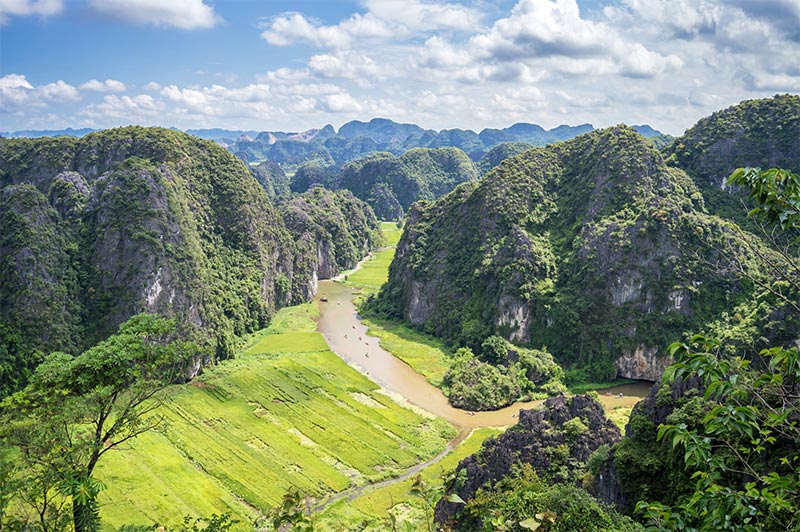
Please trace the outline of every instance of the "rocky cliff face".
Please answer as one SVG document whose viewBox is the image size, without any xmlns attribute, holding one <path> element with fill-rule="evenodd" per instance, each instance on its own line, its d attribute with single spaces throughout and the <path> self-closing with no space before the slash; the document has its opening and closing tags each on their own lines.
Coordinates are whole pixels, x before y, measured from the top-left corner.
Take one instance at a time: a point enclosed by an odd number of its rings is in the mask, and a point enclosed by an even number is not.
<svg viewBox="0 0 800 532">
<path fill-rule="evenodd" d="M 620 439 L 619 429 L 605 417 L 602 407 L 596 400 L 584 395 L 572 397 L 555 397 L 547 400 L 541 409 L 520 411 L 519 423 L 496 438 L 487 440 L 478 452 L 461 461 L 455 471 L 455 484 L 436 505 L 435 518 L 438 523 L 458 524 L 457 529 L 474 529 L 459 521 L 468 516 L 458 516 L 458 512 L 464 505 L 448 502 L 448 497 L 455 493 L 467 502 L 482 488 L 490 486 L 523 464 L 530 464 L 539 476 L 551 482 L 572 481 L 592 453 L 602 445 L 611 445 Z"/>
<path fill-rule="evenodd" d="M 674 450 L 669 441 L 656 442 L 657 428 L 661 424 L 679 422 L 690 424 L 702 418 L 708 406 L 699 400 L 704 391 L 700 386 L 700 381 L 695 377 L 685 380 L 677 380 L 664 390 L 662 384 L 656 384 L 645 399 L 635 405 L 623 439 L 612 447 L 590 489 L 594 495 L 604 502 L 615 506 L 623 513 L 632 513 L 635 505 L 644 496 L 668 503 L 694 483 L 685 471 L 680 449 Z M 677 412 L 679 421 L 670 417 Z"/>
<path fill-rule="evenodd" d="M 703 197 L 685 173 L 669 166 L 647 140 L 625 126 L 597 131 L 551 147 L 533 149 L 504 161 L 477 184 L 465 184 L 435 203 L 417 203 L 411 208 L 387 284 L 379 297 L 380 305 L 419 327 L 458 344 L 475 347 L 488 335 L 497 333 L 513 341 L 545 346 L 563 363 L 582 365 L 594 373 L 590 378 L 624 377 L 657 380 L 668 361 L 660 350 L 688 329 L 698 328 L 749 295 L 748 287 L 710 266 L 722 251 L 739 256 L 734 229 L 718 218 L 705 214 Z"/>
<path fill-rule="evenodd" d="M 332 278 L 342 270 L 351 269 L 366 255 L 380 244 L 380 230 L 374 213 L 367 204 L 355 197 L 347 190 L 333 192 L 320 187 L 316 187 L 311 190 L 292 199 L 282 206 L 281 213 L 287 227 L 291 233 L 299 251 L 298 255 L 299 261 L 294 264 L 298 272 L 307 272 L 311 279 L 300 299 L 295 298 L 294 302 L 310 297 L 316 292 L 316 280 Z"/>
<path fill-rule="evenodd" d="M 293 234 L 245 165 L 217 144 L 170 130 L 132 127 L 94 133 L 80 139 L 0 140 L 0 172 L 3 263 L 0 288 L 0 317 L 4 331 L 2 342 L 4 351 L 30 355 L 34 349 L 74 351 L 95 343 L 136 312 L 153 312 L 177 317 L 185 333 L 203 339 L 214 357 L 230 356 L 232 337 L 265 325 L 277 307 L 313 296 L 316 279 L 329 276 L 365 254 L 376 241 L 377 223 L 368 208 L 351 197 L 338 197 L 315 209 L 312 217 L 337 204 L 340 219 L 335 223 L 323 222 L 313 235 Z M 339 237 L 345 238 L 347 251 L 324 252 Z M 311 202 L 295 206 L 297 211 L 312 207 Z M 302 246 L 303 237 L 311 240 L 309 247 Z"/>
<path fill-rule="evenodd" d="M 686 171 L 695 181 L 706 198 L 709 211 L 743 223 L 747 211 L 739 202 L 747 196 L 741 191 L 728 189 L 727 179 L 737 167 L 779 167 L 794 171 L 800 171 L 800 96 L 785 94 L 770 98 L 746 101 L 715 113 L 701 120 L 663 150 L 671 163 Z"/>
</svg>

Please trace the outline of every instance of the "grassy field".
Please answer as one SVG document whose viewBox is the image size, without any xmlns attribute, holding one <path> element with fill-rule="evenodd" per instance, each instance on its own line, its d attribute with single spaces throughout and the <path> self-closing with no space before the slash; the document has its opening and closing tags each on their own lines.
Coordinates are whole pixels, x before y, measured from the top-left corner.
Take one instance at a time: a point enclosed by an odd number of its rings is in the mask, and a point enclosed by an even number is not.
<svg viewBox="0 0 800 532">
<path fill-rule="evenodd" d="M 394 255 L 396 246 L 400 238 L 402 231 L 394 222 L 381 222 L 381 229 L 384 239 L 385 247 L 373 253 L 371 258 L 365 262 L 359 270 L 345 275 L 345 283 L 361 290 L 361 298 L 377 292 L 388 279 L 388 270 Z"/>
<path fill-rule="evenodd" d="M 97 477 L 109 486 L 101 495 L 103 524 L 115 527 L 127 523 L 179 523 L 184 515 L 203 516 L 226 511 L 241 521 L 240 528 L 249 529 L 254 516 L 276 505 L 291 486 L 318 498 L 356 486 L 395 476 L 417 463 L 435 456 L 454 435 L 453 428 L 441 420 L 427 419 L 399 405 L 380 392 L 377 386 L 330 352 L 320 334 L 314 331 L 315 304 L 307 304 L 280 311 L 270 328 L 253 336 L 237 359 L 223 362 L 189 385 L 173 386 L 159 412 L 165 419 L 160 430 L 141 437 L 121 452 L 111 453 L 100 463 Z"/>
<path fill-rule="evenodd" d="M 426 529 L 424 524 L 425 514 L 424 505 L 420 498 L 409 494 L 414 479 L 407 479 L 388 486 L 368 491 L 351 501 L 340 501 L 327 508 L 318 519 L 322 529 L 339 530 L 386 530 L 385 520 L 390 511 L 403 519 L 411 521 L 420 530 Z M 441 473 L 455 468 L 458 462 L 477 451 L 486 439 L 501 433 L 500 429 L 484 428 L 473 431 L 468 438 L 439 462 L 422 470 L 420 474 L 425 482 L 432 487 L 437 488 L 442 486 Z"/>
<path fill-rule="evenodd" d="M 625 431 L 625 425 L 629 422 L 633 407 L 619 406 L 612 409 L 605 408 L 605 413 L 608 418 L 618 426 L 624 435 Z"/>
</svg>

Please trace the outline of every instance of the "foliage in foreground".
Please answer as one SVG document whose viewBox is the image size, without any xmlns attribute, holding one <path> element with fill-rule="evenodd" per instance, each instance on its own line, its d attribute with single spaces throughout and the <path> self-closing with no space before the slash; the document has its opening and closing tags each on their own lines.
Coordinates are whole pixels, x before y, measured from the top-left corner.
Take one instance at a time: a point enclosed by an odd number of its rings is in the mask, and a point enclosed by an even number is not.
<svg viewBox="0 0 800 532">
<path fill-rule="evenodd" d="M 658 436 L 683 449 L 686 468 L 692 472 L 693 492 L 672 507 L 659 503 L 641 503 L 636 506 L 652 522 L 654 530 L 796 530 L 800 525 L 800 407 L 800 357 L 797 349 L 772 348 L 759 353 L 768 363 L 763 370 L 754 368 L 752 362 L 738 358 L 728 359 L 720 356 L 721 348 L 719 342 L 697 335 L 687 343 L 674 343 L 669 350 L 678 361 L 665 372 L 664 382 L 693 375 L 700 377 L 705 388 L 705 399 L 715 402 L 698 427 L 691 428 L 684 424 L 659 426 Z"/>
<path fill-rule="evenodd" d="M 98 531 L 100 522 L 97 496 L 105 486 L 93 476 L 99 460 L 109 451 L 156 426 L 159 418 L 148 415 L 159 406 L 158 393 L 173 380 L 194 350 L 192 345 L 175 340 L 175 322 L 153 315 L 139 314 L 121 325 L 118 333 L 76 357 L 62 353 L 53 353 L 37 368 L 25 389 L 5 399 L 0 405 L 0 439 L 4 453 L 13 457 L 5 463 L 0 512 L 0 517 L 5 517 L 7 509 L 13 508 L 13 525 L 42 530 L 62 530 L 70 526 L 77 532 Z"/>
<path fill-rule="evenodd" d="M 685 423 L 660 425 L 657 437 L 683 450 L 685 466 L 694 482 L 691 492 L 671 506 L 660 502 L 640 502 L 636 507 L 650 522 L 653 530 L 800 530 L 800 392 L 800 353 L 797 346 L 788 349 L 778 346 L 762 350 L 753 360 L 727 356 L 720 341 L 696 334 L 686 343 L 673 343 L 669 351 L 677 361 L 664 372 L 664 385 L 677 379 L 696 378 L 700 380 L 709 409 L 698 425 L 690 426 Z M 750 197 L 758 206 L 749 213 L 751 217 L 790 232 L 800 229 L 800 176 L 780 169 L 761 170 L 748 168 L 734 171 L 728 183 L 750 187 Z M 796 277 L 786 277 L 781 297 L 796 311 L 799 291 Z M 796 272 L 800 270 L 800 259 L 794 254 L 783 252 L 789 271 Z"/>
<path fill-rule="evenodd" d="M 465 526 L 457 530 L 475 530 L 511 532 L 537 531 L 542 532 L 592 532 L 598 530 L 609 532 L 630 532 L 643 530 L 641 526 L 610 508 L 602 505 L 582 489 L 570 484 L 549 484 L 540 478 L 529 464 L 523 464 L 494 485 L 480 490 L 465 506 L 465 512 L 469 517 Z"/>
</svg>

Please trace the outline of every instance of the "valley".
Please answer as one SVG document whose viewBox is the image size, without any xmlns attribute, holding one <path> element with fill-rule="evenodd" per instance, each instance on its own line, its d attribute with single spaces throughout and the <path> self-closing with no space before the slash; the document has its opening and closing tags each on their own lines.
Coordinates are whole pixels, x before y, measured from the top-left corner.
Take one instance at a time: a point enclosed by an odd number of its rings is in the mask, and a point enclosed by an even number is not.
<svg viewBox="0 0 800 532">
<path fill-rule="evenodd" d="M 371 336 L 353 303 L 355 292 L 375 292 L 385 280 L 398 237 L 394 223 L 381 224 L 387 245 L 353 271 L 345 272 L 346 281 L 321 281 L 316 301 L 280 310 L 269 327 L 253 334 L 236 357 L 210 368 L 192 383 L 172 387 L 158 413 L 164 418 L 158 430 L 143 435 L 120 452 L 110 454 L 97 474 L 109 487 L 100 494 L 101 515 L 106 526 L 153 522 L 177 525 L 185 515 L 199 516 L 226 513 L 241 522 L 236 529 L 249 530 L 252 523 L 278 504 L 289 488 L 299 489 L 309 500 L 319 527 L 372 522 L 377 531 L 391 509 L 407 511 L 407 517 L 421 523 L 425 514 L 409 492 L 413 476 L 420 474 L 433 485 L 441 482 L 439 475 L 473 452 L 488 438 L 515 424 L 520 409 L 541 406 L 541 401 L 523 402 L 495 411 L 473 413 L 451 407 L 446 397 L 419 372 L 380 346 L 392 337 L 384 329 L 381 338 Z M 625 422 L 631 406 L 648 392 L 650 383 L 613 388 L 599 396 L 605 408 Z M 444 351 L 404 338 L 403 350 L 427 353 L 416 363 L 429 366 L 446 363 Z"/>
<path fill-rule="evenodd" d="M 272 161 L 253 168 L 218 145 L 174 130 L 129 126 L 74 138 L 0 139 L 0 528 L 15 532 L 139 532 L 156 525 L 183 532 L 195 518 L 203 531 L 509 530 L 641 532 L 645 527 L 681 530 L 679 518 L 695 524 L 687 529 L 714 529 L 721 518 L 759 519 L 758 526 L 733 527 L 754 532 L 797 521 L 797 404 L 800 271 L 800 176 L 793 170 L 746 167 L 776 161 L 792 169 L 800 165 L 800 97 L 788 95 L 737 105 L 712 115 L 663 147 L 625 125 L 608 127 L 541 147 L 497 145 L 482 166 L 453 147 L 412 147 L 401 154 L 371 154 L 331 169 L 312 161 L 291 173 Z M 719 498 L 721 492 L 749 502 L 746 511 Z M 732 212 L 739 199 L 753 207 L 746 216 Z"/>
</svg>

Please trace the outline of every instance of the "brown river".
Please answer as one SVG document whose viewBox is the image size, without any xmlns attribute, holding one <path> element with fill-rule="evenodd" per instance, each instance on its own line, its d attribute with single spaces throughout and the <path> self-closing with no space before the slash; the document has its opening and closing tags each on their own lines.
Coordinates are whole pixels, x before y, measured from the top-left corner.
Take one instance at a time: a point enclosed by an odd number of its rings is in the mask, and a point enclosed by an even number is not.
<svg viewBox="0 0 800 532">
<path fill-rule="evenodd" d="M 520 402 L 496 411 L 470 412 L 452 407 L 442 392 L 404 362 L 380 347 L 378 338 L 367 335 L 367 327 L 363 325 L 353 303 L 353 289 L 333 281 L 326 280 L 319 283 L 317 298 L 320 315 L 317 328 L 323 335 L 332 351 L 352 366 L 373 380 L 394 397 L 444 419 L 455 425 L 459 432 L 440 454 L 407 470 L 400 476 L 376 483 L 351 488 L 319 502 L 312 510 L 317 512 L 342 499 L 352 500 L 366 491 L 390 485 L 412 477 L 427 467 L 439 461 L 466 438 L 475 427 L 502 427 L 515 424 L 520 410 L 539 406 L 543 401 Z M 620 406 L 632 406 L 647 394 L 652 384 L 642 382 L 615 387 L 599 392 L 601 402 L 607 410 Z M 320 300 L 324 294 L 326 302 Z"/>
<path fill-rule="evenodd" d="M 380 347 L 378 338 L 367 335 L 367 327 L 362 324 L 353 303 L 353 289 L 333 281 L 320 281 L 317 298 L 320 312 L 318 327 L 332 350 L 352 366 L 371 378 L 389 392 L 402 397 L 405 401 L 452 423 L 464 432 L 476 427 L 497 427 L 515 424 L 519 410 L 538 406 L 543 401 L 519 402 L 500 410 L 473 413 L 452 407 L 442 392 L 404 362 Z M 620 406 L 632 406 L 647 394 L 652 384 L 646 381 L 617 387 L 599 392 L 601 402 L 607 410 Z M 327 302 L 318 301 L 323 294 L 328 298 Z"/>
</svg>

